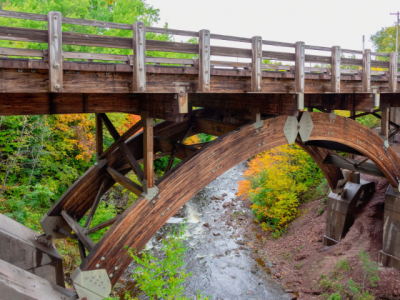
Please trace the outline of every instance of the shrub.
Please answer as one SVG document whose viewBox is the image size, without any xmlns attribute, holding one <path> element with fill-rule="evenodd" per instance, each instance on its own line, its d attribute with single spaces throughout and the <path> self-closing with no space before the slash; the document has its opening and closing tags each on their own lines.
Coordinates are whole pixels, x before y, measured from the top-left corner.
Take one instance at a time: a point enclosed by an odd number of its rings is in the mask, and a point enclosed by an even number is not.
<svg viewBox="0 0 400 300">
<path fill-rule="evenodd" d="M 132 276 L 135 280 L 137 285 L 150 299 L 183 300 L 191 299 L 183 295 L 184 291 L 184 285 L 185 279 L 192 275 L 192 273 L 187 273 L 184 267 L 185 263 L 184 260 L 185 254 L 188 248 L 185 245 L 185 240 L 184 236 L 186 231 L 186 224 L 182 224 L 178 227 L 174 227 L 168 233 L 166 237 L 162 242 L 161 252 L 166 256 L 161 259 L 157 258 L 150 252 L 143 251 L 140 255 L 135 249 L 128 248 L 129 254 L 137 265 Z M 212 298 L 203 296 L 198 292 L 195 298 L 205 300 Z M 129 295 L 125 295 L 125 299 L 132 299 Z"/>
<path fill-rule="evenodd" d="M 306 152 L 296 145 L 283 145 L 258 155 L 250 161 L 248 169 L 244 175 L 245 179 L 239 183 L 239 196 L 246 196 L 252 201 L 252 209 L 256 219 L 265 230 L 273 231 L 275 235 L 279 236 L 288 223 L 294 219 L 298 212 L 297 208 L 300 203 L 299 197 L 300 193 L 304 192 L 312 185 L 320 181 L 323 176 L 322 172 L 316 167 L 313 161 Z"/>
</svg>

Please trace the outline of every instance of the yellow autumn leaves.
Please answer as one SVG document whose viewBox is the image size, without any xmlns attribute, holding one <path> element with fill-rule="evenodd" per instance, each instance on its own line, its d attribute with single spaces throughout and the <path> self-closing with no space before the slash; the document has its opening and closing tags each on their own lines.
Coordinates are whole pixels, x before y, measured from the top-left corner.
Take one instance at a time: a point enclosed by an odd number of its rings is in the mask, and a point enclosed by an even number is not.
<svg viewBox="0 0 400 300">
<path fill-rule="evenodd" d="M 306 191 L 308 187 L 312 185 L 316 178 L 320 179 L 322 174 L 310 157 L 301 148 L 296 145 L 284 145 L 259 154 L 248 163 L 248 170 L 244 173 L 245 180 L 239 182 L 239 191 L 238 195 L 248 197 L 252 203 L 251 207 L 256 219 L 265 230 L 270 230 L 278 234 L 291 221 L 296 217 L 300 202 L 298 197 L 301 193 Z"/>
</svg>

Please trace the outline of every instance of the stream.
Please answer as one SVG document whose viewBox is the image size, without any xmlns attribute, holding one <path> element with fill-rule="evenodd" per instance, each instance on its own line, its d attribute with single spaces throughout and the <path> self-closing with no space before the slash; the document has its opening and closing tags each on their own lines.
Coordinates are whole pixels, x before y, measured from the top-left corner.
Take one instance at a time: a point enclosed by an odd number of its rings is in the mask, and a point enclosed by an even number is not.
<svg viewBox="0 0 400 300">
<path fill-rule="evenodd" d="M 225 210 L 228 205 L 233 206 L 236 215 L 239 216 L 244 213 L 248 213 L 248 208 L 242 207 L 242 201 L 235 201 L 238 181 L 243 179 L 242 175 L 245 170 L 245 163 L 241 163 L 216 179 L 185 204 L 182 218 L 172 217 L 146 245 L 146 249 L 152 249 L 156 255 L 162 244 L 162 239 L 168 227 L 181 222 L 186 218 L 188 222 L 187 241 L 188 249 L 185 259 L 187 272 L 191 272 L 194 275 L 186 279 L 185 286 L 185 295 L 191 298 L 195 297 L 197 290 L 206 295 L 211 295 L 213 300 L 250 299 L 272 299 L 276 300 L 283 299 L 288 299 L 283 288 L 271 279 L 269 273 L 269 268 L 259 259 L 254 260 L 251 256 L 257 251 L 253 245 L 262 242 L 253 234 L 244 235 L 246 229 L 244 225 L 247 221 L 235 226 L 227 226 L 225 222 L 226 215 L 232 213 Z M 118 294 L 123 295 L 126 289 L 136 296 L 138 291 L 131 277 L 133 265 L 126 272 L 125 280 Z"/>
</svg>

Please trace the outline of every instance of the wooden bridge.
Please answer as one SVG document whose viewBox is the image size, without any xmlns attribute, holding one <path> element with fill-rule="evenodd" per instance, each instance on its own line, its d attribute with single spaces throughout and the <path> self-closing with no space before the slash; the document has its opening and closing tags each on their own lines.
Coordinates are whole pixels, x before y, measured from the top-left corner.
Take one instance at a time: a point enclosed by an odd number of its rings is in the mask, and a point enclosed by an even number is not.
<svg viewBox="0 0 400 300">
<path fill-rule="evenodd" d="M 0 115 L 26 115 L 96 113 L 96 141 L 97 163 L 72 185 L 42 219 L 43 235 L 36 238 L 43 244 L 51 245 L 51 239 L 71 237 L 78 240 L 82 263 L 72 277 L 80 299 L 105 299 L 131 262 L 124 246 L 141 249 L 170 217 L 207 184 L 235 165 L 263 151 L 289 143 L 297 143 L 314 159 L 324 173 L 332 190 L 344 198 L 349 179 L 344 177 L 341 168 L 387 178 L 391 185 L 392 207 L 384 218 L 399 228 L 400 210 L 398 195 L 400 176 L 400 160 L 390 139 L 400 131 L 393 108 L 400 107 L 400 98 L 397 91 L 398 73 L 398 57 L 396 53 L 380 53 L 343 49 L 339 46 L 327 47 L 307 45 L 303 42 L 287 43 L 264 40 L 260 37 L 245 38 L 215 34 L 206 29 L 197 32 L 145 26 L 141 21 L 132 25 L 66 18 L 57 12 L 40 15 L 0 10 L 0 16 L 48 22 L 48 30 L 8 27 L 0 27 L 0 39 L 48 44 L 47 50 L 0 48 Z M 92 228 L 90 224 L 102 195 L 117 182 L 140 197 L 123 214 Z M 132 38 L 62 32 L 62 23 L 128 30 L 132 32 Z M 120 112 L 141 115 L 141 120 L 121 136 L 107 117 L 108 112 Z M 380 263 L 399 267 L 400 238 L 399 233 L 395 238 L 385 241 Z M 67 52 L 62 50 L 62 45 L 131 49 L 132 55 Z M 198 44 L 146 40 L 146 32 L 194 37 L 198 38 Z M 154 182 L 153 169 L 154 158 L 171 155 L 164 177 Z M 381 131 L 375 132 L 356 122 L 356 118 L 368 114 L 381 119 Z M 184 145 L 186 138 L 199 133 L 204 133 L 219 137 L 212 142 L 193 145 Z M 191 54 L 196 58 L 186 59 L 145 56 L 147 51 L 156 51 Z M 243 43 L 243 49 L 211 45 L 213 39 Z M 104 237 L 96 244 L 87 235 L 111 225 Z M 115 141 L 108 149 L 103 149 L 103 124 Z M 336 150 L 365 157 L 360 161 L 340 156 Z M 133 170 L 141 184 L 136 184 L 123 175 Z M 333 110 L 350 110 L 350 118 L 334 115 Z M 264 60 L 279 62 L 291 62 L 292 65 L 264 64 Z M 306 62 L 322 64 L 329 67 L 306 67 Z M 84 228 L 77 222 L 89 212 Z M 181 163 L 172 168 L 174 157 L 182 159 Z M 230 60 L 213 60 L 212 57 L 230 57 Z M 346 58 L 344 54 L 355 54 L 361 58 Z M 273 51 L 286 46 L 288 52 Z M 359 66 L 354 71 L 342 66 Z M 165 120 L 154 125 L 153 118 Z M 307 54 L 319 50 L 321 55 Z M 244 57 L 249 62 L 237 62 Z M 375 71 L 376 67 L 387 71 Z"/>
</svg>

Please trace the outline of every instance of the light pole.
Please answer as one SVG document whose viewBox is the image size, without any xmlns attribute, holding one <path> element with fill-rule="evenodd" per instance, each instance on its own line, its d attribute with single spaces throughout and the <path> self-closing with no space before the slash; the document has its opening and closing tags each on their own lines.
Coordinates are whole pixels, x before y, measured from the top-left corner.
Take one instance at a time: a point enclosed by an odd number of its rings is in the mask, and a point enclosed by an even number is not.
<svg viewBox="0 0 400 300">
<path fill-rule="evenodd" d="M 398 48 L 399 32 L 399 11 L 396 13 L 390 13 L 390 15 L 397 15 L 397 27 L 396 42 L 396 53 L 398 53 Z"/>
</svg>

